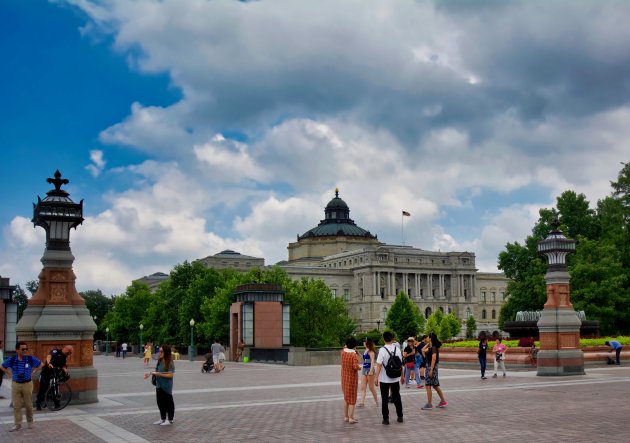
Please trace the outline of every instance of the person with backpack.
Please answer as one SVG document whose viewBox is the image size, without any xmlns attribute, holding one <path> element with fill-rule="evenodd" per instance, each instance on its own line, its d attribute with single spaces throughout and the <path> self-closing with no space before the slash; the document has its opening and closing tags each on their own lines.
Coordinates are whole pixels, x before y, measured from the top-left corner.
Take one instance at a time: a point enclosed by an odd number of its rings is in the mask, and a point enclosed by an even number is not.
<svg viewBox="0 0 630 443">
<path fill-rule="evenodd" d="M 429 342 L 425 354 L 426 363 L 425 374 L 425 381 L 427 396 L 427 403 L 420 409 L 425 410 L 432 410 L 432 387 L 437 392 L 441 400 L 437 407 L 440 408 L 445 408 L 448 404 L 446 401 L 440 386 L 438 374 L 439 352 L 441 345 L 441 343 L 434 332 L 430 332 L 428 339 Z"/>
<path fill-rule="evenodd" d="M 33 412 L 32 393 L 33 389 L 32 374 L 43 366 L 43 362 L 35 357 L 28 354 L 29 349 L 26 342 L 20 341 L 16 344 L 16 355 L 6 359 L 2 364 L 0 368 L 6 374 L 12 376 L 12 398 L 14 413 L 14 425 L 10 432 L 18 431 L 21 429 L 22 417 L 22 404 L 24 404 L 26 411 L 27 425 L 30 430 L 33 426 Z"/>
<path fill-rule="evenodd" d="M 375 377 L 375 385 L 380 387 L 382 401 L 381 401 L 383 421 L 383 425 L 389 425 L 389 413 L 388 398 L 390 390 L 396 410 L 398 423 L 403 423 L 403 410 L 400 392 L 400 384 L 404 382 L 403 373 L 402 353 L 393 341 L 393 334 L 389 331 L 384 331 L 383 336 L 385 344 L 379 351 L 376 361 L 377 367 Z"/>
</svg>

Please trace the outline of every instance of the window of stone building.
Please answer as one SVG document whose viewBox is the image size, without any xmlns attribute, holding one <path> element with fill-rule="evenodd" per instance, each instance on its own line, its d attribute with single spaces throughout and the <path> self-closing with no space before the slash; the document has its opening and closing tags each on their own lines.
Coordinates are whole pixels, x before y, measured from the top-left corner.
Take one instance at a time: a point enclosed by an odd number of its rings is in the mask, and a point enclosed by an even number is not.
<svg viewBox="0 0 630 443">
<path fill-rule="evenodd" d="M 495 292 L 491 292 L 492 302 L 495 303 L 496 301 L 496 294 Z"/>
<path fill-rule="evenodd" d="M 487 313 L 485 309 L 483 309 L 482 312 L 482 319 L 486 319 L 487 317 Z"/>
<path fill-rule="evenodd" d="M 348 288 L 344 288 L 344 300 L 347 301 L 349 300 L 349 290 Z"/>
<path fill-rule="evenodd" d="M 337 290 L 338 289 L 335 288 L 331 289 L 332 294 L 335 299 L 337 295 Z"/>
<path fill-rule="evenodd" d="M 420 297 L 423 297 L 423 290 L 421 287 L 420 292 Z"/>
<path fill-rule="evenodd" d="M 464 298 L 467 299 L 467 289 L 464 289 Z"/>
<path fill-rule="evenodd" d="M 242 305 L 242 330 L 243 340 L 246 345 L 254 346 L 254 333 L 253 329 L 254 325 L 253 310 L 254 306 L 252 305 L 254 304 L 246 303 Z"/>
<path fill-rule="evenodd" d="M 426 307 L 425 314 L 425 318 L 427 318 L 427 320 L 432 313 L 432 311 L 430 307 L 428 307 L 427 309 Z"/>
<path fill-rule="evenodd" d="M 283 345 L 290 345 L 290 305 L 283 305 L 282 308 L 283 335 Z"/>
<path fill-rule="evenodd" d="M 441 305 L 438 309 L 443 313 L 444 313 L 444 309 Z"/>
<path fill-rule="evenodd" d="M 493 309 L 492 312 L 492 318 L 493 320 L 496 319 L 496 310 Z"/>
<path fill-rule="evenodd" d="M 482 302 L 485 303 L 486 303 L 486 291 L 482 291 L 481 294 Z"/>
<path fill-rule="evenodd" d="M 448 314 L 451 314 L 452 312 L 452 310 L 449 306 L 448 310 Z"/>
<path fill-rule="evenodd" d="M 504 292 L 500 292 L 500 301 L 504 301 L 505 297 L 505 293 Z"/>
<path fill-rule="evenodd" d="M 385 297 L 384 288 L 380 288 L 380 294 L 381 298 L 384 298 Z"/>
<path fill-rule="evenodd" d="M 471 317 L 472 316 L 472 312 L 469 306 L 467 309 L 466 307 L 466 317 L 467 319 Z"/>
</svg>

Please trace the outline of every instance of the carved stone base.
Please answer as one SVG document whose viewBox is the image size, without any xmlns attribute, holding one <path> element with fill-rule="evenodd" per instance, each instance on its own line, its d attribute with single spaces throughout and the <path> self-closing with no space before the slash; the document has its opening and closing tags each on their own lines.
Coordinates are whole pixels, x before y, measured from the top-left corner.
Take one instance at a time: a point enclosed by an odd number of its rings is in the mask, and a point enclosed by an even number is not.
<svg viewBox="0 0 630 443">
<path fill-rule="evenodd" d="M 583 351 L 574 349 L 572 350 L 539 350 L 537 358 L 537 376 L 563 376 L 584 375 L 584 360 Z"/>
</svg>

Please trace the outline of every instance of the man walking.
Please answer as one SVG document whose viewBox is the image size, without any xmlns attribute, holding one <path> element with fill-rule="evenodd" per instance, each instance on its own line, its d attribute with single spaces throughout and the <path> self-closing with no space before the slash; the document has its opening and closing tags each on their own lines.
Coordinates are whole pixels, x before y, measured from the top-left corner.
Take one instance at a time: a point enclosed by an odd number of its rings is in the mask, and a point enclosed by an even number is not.
<svg viewBox="0 0 630 443">
<path fill-rule="evenodd" d="M 14 413 L 14 425 L 10 432 L 19 431 L 22 427 L 22 414 L 21 409 L 23 403 L 26 410 L 27 425 L 30 430 L 33 426 L 33 415 L 32 394 L 33 388 L 32 377 L 33 371 L 41 368 L 43 364 L 40 360 L 35 357 L 28 354 L 28 347 L 25 342 L 21 341 L 16 344 L 16 355 L 3 362 L 0 368 L 3 372 L 12 377 L 12 398 Z"/>
<path fill-rule="evenodd" d="M 47 357 L 41 374 L 39 388 L 36 401 L 36 409 L 41 412 L 44 401 L 45 395 L 50 385 L 50 381 L 53 375 L 54 371 L 62 371 L 67 375 L 67 357 L 71 355 L 73 351 L 73 347 L 71 345 L 67 345 L 60 349 L 56 348 L 50 351 Z"/>
<path fill-rule="evenodd" d="M 225 360 L 225 350 L 218 339 L 215 339 L 213 344 L 211 345 L 211 349 L 213 361 L 215 372 L 220 372 L 224 369 L 224 365 L 223 361 Z"/>
<path fill-rule="evenodd" d="M 127 348 L 128 346 L 126 342 L 122 344 L 122 358 L 125 359 L 126 357 L 127 352 Z"/>
<path fill-rule="evenodd" d="M 399 347 L 393 341 L 393 334 L 389 331 L 384 331 L 383 336 L 385 344 L 379 351 L 376 361 L 377 364 L 375 378 L 375 385 L 380 387 L 382 412 L 383 419 L 382 423 L 389 426 L 389 410 L 388 401 L 390 388 L 397 415 L 397 422 L 403 423 L 403 410 L 400 392 L 400 383 L 404 382 L 402 372 L 402 355 Z M 400 375 L 396 377 L 390 377 L 385 368 L 394 356 L 398 357 L 401 361 Z"/>
<path fill-rule="evenodd" d="M 611 347 L 611 350 L 609 352 L 615 351 L 616 355 L 616 364 L 620 366 L 620 356 L 623 346 L 616 340 L 612 340 L 610 341 L 606 341 L 605 344 L 606 345 Z"/>
</svg>

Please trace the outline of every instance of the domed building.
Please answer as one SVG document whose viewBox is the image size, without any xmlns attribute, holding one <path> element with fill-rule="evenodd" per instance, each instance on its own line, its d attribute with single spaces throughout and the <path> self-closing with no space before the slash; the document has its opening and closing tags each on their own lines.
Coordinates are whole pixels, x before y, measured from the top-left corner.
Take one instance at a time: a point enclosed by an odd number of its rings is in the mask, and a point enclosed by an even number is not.
<svg viewBox="0 0 630 443">
<path fill-rule="evenodd" d="M 437 310 L 447 313 L 454 312 L 462 321 L 474 315 L 478 331 L 491 332 L 498 329 L 498 314 L 505 297 L 507 281 L 503 273 L 480 273 L 475 266 L 475 254 L 471 252 L 451 252 L 431 251 L 404 245 L 391 245 L 379 242 L 377 236 L 360 227 L 351 219 L 349 206 L 340 197 L 336 188 L 334 198 L 326 205 L 324 219 L 315 227 L 298 236 L 296 242 L 288 244 L 289 260 L 278 264 L 294 279 L 305 277 L 324 280 L 334 296 L 345 298 L 350 316 L 357 322 L 360 330 L 364 331 L 375 328 L 382 330 L 389 309 L 400 291 L 405 291 L 426 317 Z"/>
<path fill-rule="evenodd" d="M 296 242 L 288 244 L 288 262 L 300 261 L 303 265 L 319 263 L 325 257 L 347 251 L 361 249 L 367 246 L 375 246 L 379 244 L 377 237 L 359 226 L 350 218 L 350 209 L 344 200 L 339 197 L 339 190 L 335 189 L 335 196 L 326 206 L 324 219 L 315 227 L 298 236 Z"/>
</svg>

